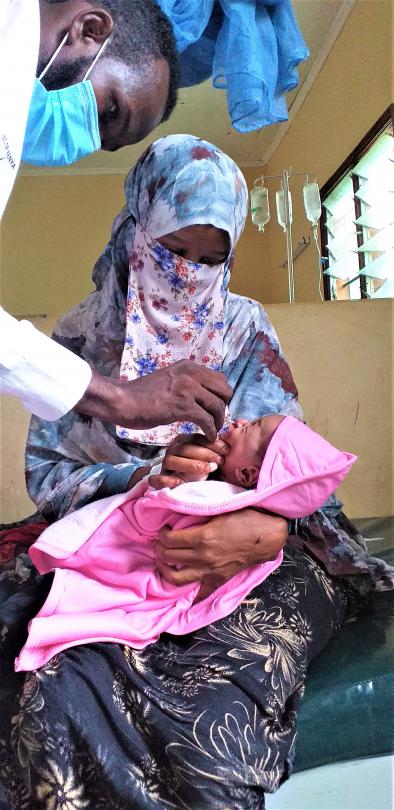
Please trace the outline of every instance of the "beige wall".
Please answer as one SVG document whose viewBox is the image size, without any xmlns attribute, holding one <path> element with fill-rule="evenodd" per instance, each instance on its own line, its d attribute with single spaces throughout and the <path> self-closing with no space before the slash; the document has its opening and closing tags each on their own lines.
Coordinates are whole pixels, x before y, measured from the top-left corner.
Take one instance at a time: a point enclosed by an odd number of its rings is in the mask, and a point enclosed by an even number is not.
<svg viewBox="0 0 394 810">
<path fill-rule="evenodd" d="M 266 308 L 280 336 L 283 348 L 294 375 L 308 422 L 337 446 L 357 454 L 359 460 L 338 492 L 349 516 L 360 517 L 390 514 L 394 512 L 391 460 L 392 456 L 393 376 L 393 301 L 336 302 L 329 304 L 271 305 Z M 23 472 L 23 458 L 25 438 L 29 417 L 18 402 L 10 398 L 3 398 L 1 416 L 2 451 L 1 464 L 1 490 L 2 520 L 10 521 L 30 514 L 34 509 L 25 492 Z M 49 332 L 54 320 L 36 319 L 36 325 Z"/>
<path fill-rule="evenodd" d="M 337 493 L 343 499 L 346 513 L 353 518 L 394 514 L 393 469 L 393 371 L 394 345 L 393 341 L 394 301 L 381 299 L 373 301 L 332 302 L 325 304 L 271 305 L 266 308 L 279 334 L 281 343 L 299 389 L 300 400 L 308 423 L 338 447 L 354 453 L 358 456 L 358 461 Z"/>
<path fill-rule="evenodd" d="M 112 221 L 123 205 L 123 177 L 119 175 L 38 176 L 19 176 L 11 199 L 2 222 L 2 273 L 1 298 L 3 306 L 15 314 L 26 315 L 48 314 L 65 311 L 87 294 L 92 287 L 91 273 L 94 262 L 107 242 Z"/>
</svg>

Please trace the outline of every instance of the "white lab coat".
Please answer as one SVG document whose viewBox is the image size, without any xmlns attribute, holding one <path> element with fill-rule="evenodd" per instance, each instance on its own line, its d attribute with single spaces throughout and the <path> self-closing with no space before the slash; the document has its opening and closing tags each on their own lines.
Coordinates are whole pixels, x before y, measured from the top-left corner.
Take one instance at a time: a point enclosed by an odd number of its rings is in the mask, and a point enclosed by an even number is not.
<svg viewBox="0 0 394 810">
<path fill-rule="evenodd" d="M 81 399 L 91 379 L 91 370 L 87 363 L 42 334 L 26 321 L 19 322 L 0 308 L 0 392 L 18 396 L 28 410 L 44 419 L 53 420 L 63 415 Z M 36 70 L 40 34 L 38 0 L 0 0 L 0 219 L 10 195 L 19 167 L 29 106 Z"/>
</svg>

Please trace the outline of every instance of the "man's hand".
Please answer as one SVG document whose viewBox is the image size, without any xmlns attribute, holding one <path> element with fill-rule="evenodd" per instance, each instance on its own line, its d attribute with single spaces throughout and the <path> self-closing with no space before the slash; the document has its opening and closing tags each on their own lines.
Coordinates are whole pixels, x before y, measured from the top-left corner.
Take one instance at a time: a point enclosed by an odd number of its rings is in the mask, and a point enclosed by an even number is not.
<svg viewBox="0 0 394 810">
<path fill-rule="evenodd" d="M 252 509 L 243 510 L 214 517 L 206 524 L 181 530 L 162 529 L 156 544 L 157 567 L 163 577 L 173 585 L 183 585 L 201 579 L 201 587 L 196 601 L 203 599 L 241 570 L 252 565 L 274 559 L 287 540 L 287 521 L 283 518 L 262 513 Z"/>
<path fill-rule="evenodd" d="M 229 401 L 232 391 L 221 372 L 213 371 L 187 360 L 181 360 L 171 365 L 132 381 L 123 382 L 103 377 L 93 371 L 92 378 L 85 395 L 75 407 L 77 411 L 91 415 L 106 421 L 137 429 L 148 429 L 161 424 L 168 424 L 178 420 L 189 420 L 200 426 L 209 441 L 215 441 L 218 430 L 223 426 L 225 405 Z"/>
<path fill-rule="evenodd" d="M 209 442 L 202 434 L 182 435 L 177 437 L 167 448 L 162 464 L 161 474 L 149 477 L 149 484 L 156 489 L 167 487 L 172 488 L 184 482 L 191 482 L 205 480 L 209 474 L 217 469 L 222 464 L 223 458 L 229 451 L 228 445 L 218 436 L 214 442 Z"/>
</svg>

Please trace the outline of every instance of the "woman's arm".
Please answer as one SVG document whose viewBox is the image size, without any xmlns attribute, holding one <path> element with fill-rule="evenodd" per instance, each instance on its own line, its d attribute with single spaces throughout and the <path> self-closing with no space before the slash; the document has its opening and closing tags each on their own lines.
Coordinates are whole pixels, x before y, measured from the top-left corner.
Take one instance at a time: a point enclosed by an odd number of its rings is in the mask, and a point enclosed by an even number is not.
<svg viewBox="0 0 394 810">
<path fill-rule="evenodd" d="M 237 573 L 246 567 L 274 559 L 286 543 L 288 532 L 287 522 L 284 518 L 261 513 L 253 509 L 245 509 L 237 512 L 215 516 L 206 524 L 181 530 L 162 529 L 156 544 L 157 566 L 163 577 L 172 584 L 179 585 L 201 580 L 201 585 L 197 601 L 203 599 Z"/>
<path fill-rule="evenodd" d="M 52 521 L 97 499 L 124 492 L 130 487 L 132 476 L 141 468 L 149 467 L 159 459 L 157 448 L 123 446 L 116 441 L 114 426 L 104 425 L 101 421 L 71 412 L 60 420 L 49 422 L 36 418 L 32 418 L 26 446 L 25 463 L 26 484 L 30 496 L 47 520 Z"/>
<path fill-rule="evenodd" d="M 302 418 L 302 410 L 298 400 L 298 392 L 289 367 L 284 356 L 276 333 L 261 304 L 229 292 L 226 302 L 226 319 L 227 327 L 224 337 L 224 356 L 222 368 L 228 383 L 235 390 L 229 406 L 232 418 L 242 418 L 253 419 L 269 413 L 278 413 Z"/>
</svg>

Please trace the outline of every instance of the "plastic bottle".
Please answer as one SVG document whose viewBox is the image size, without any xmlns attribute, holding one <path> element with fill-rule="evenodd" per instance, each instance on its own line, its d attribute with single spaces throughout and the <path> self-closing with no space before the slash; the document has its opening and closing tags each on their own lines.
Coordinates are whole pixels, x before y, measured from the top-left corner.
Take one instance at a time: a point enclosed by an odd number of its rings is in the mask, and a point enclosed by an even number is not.
<svg viewBox="0 0 394 810">
<path fill-rule="evenodd" d="M 286 220 L 286 214 L 284 201 L 285 197 L 284 198 L 285 193 L 283 189 L 276 192 L 276 199 L 277 215 L 278 223 L 280 224 L 284 231 L 286 231 L 287 226 L 292 223 L 292 200 L 290 190 L 288 193 L 288 203 L 289 221 Z"/>
<path fill-rule="evenodd" d="M 270 216 L 268 192 L 268 189 L 262 186 L 256 186 L 251 191 L 251 216 L 253 224 L 257 225 L 260 232 L 264 232 L 265 225 L 269 222 Z"/>
<path fill-rule="evenodd" d="M 304 205 L 307 219 L 314 225 L 316 225 L 321 215 L 321 204 L 319 188 L 316 181 L 311 183 L 306 183 L 303 188 Z"/>
</svg>

